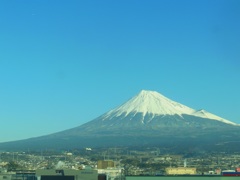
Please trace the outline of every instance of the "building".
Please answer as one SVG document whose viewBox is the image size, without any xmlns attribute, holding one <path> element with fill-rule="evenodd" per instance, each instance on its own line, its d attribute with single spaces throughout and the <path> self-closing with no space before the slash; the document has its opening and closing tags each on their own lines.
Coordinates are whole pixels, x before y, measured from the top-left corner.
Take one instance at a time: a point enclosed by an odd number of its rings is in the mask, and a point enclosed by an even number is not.
<svg viewBox="0 0 240 180">
<path fill-rule="evenodd" d="M 169 167 L 171 168 L 166 168 L 165 171 L 167 175 L 195 175 L 196 173 L 196 168 L 185 167 L 181 167 L 175 168 Z"/>
<path fill-rule="evenodd" d="M 114 168 L 115 166 L 113 161 L 109 160 L 99 160 L 97 164 L 97 169 L 101 169 Z"/>
<path fill-rule="evenodd" d="M 14 175 L 15 175 L 15 173 L 7 172 L 0 172 L 0 180 L 12 180 Z"/>
<path fill-rule="evenodd" d="M 47 170 L 46 169 L 42 170 L 36 170 L 36 174 L 37 180 L 80 180 L 84 179 L 91 180 L 97 180 L 98 178 L 98 174 L 97 170 L 89 169 L 77 170 L 69 169 L 65 169 L 57 170 L 51 169 Z"/>
<path fill-rule="evenodd" d="M 109 168 L 105 169 L 98 169 L 98 174 L 105 174 L 107 177 L 107 179 L 122 179 L 124 177 L 124 173 L 123 168 Z"/>
</svg>

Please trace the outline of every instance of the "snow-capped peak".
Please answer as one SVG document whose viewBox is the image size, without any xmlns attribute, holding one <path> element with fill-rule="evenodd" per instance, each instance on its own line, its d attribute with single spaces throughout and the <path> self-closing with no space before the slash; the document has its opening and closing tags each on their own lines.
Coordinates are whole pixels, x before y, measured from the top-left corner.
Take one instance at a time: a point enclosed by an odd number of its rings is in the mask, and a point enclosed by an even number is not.
<svg viewBox="0 0 240 180">
<path fill-rule="evenodd" d="M 195 110 L 181 104 L 173 101 L 167 98 L 159 93 L 155 91 L 150 91 L 142 90 L 140 93 L 118 108 L 113 111 L 118 111 L 117 115 L 118 114 L 126 113 L 127 116 L 130 112 L 138 113 L 137 112 L 143 113 L 144 116 L 148 113 L 156 115 L 172 115 L 176 114 L 180 115 L 183 114 L 187 114 L 195 112 Z"/>
<path fill-rule="evenodd" d="M 159 115 L 177 115 L 182 116 L 183 114 L 188 115 L 215 120 L 216 120 L 229 124 L 233 125 L 237 125 L 237 124 L 210 113 L 204 110 L 196 111 L 196 110 L 179 103 L 171 100 L 170 99 L 155 91 L 151 91 L 143 90 L 141 92 L 119 107 L 108 112 L 105 116 L 106 117 L 113 116 L 111 115 L 118 116 L 124 115 L 126 116 L 131 113 L 135 114 L 138 113 L 142 113 L 144 117 L 146 114 L 150 114 L 154 116 Z"/>
</svg>

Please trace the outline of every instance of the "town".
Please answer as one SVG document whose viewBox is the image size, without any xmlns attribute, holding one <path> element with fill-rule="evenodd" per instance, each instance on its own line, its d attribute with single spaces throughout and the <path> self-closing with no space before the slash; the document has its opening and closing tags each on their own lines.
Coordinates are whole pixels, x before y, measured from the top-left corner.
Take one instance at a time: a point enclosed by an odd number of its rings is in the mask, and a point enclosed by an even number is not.
<svg viewBox="0 0 240 180">
<path fill-rule="evenodd" d="M 110 179 L 123 179 L 127 176 L 150 176 L 173 175 L 220 175 L 224 171 L 234 172 L 235 171 L 240 171 L 240 153 L 233 153 L 229 154 L 224 152 L 193 154 L 183 155 L 164 152 L 163 154 L 160 148 L 153 147 L 139 149 L 125 148 L 101 148 L 97 149 L 91 148 L 78 149 L 66 151 L 43 150 L 39 151 L 11 152 L 6 152 L 2 151 L 0 154 L 0 163 L 1 173 L 11 173 L 12 175 L 11 179 L 19 173 L 24 172 L 30 172 L 34 174 L 40 170 L 59 170 L 63 169 L 80 170 L 84 170 L 88 169 L 94 170 L 99 174 L 104 174 Z"/>
</svg>

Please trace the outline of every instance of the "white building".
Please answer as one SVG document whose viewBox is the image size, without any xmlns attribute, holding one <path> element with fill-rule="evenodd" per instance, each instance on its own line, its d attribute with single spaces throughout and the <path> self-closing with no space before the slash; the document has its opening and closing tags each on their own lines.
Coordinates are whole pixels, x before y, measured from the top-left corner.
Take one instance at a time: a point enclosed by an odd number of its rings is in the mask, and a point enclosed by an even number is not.
<svg viewBox="0 0 240 180">
<path fill-rule="evenodd" d="M 108 168 L 106 169 L 98 169 L 98 174 L 105 174 L 107 175 L 107 179 L 110 180 L 115 180 L 113 179 L 123 177 L 124 173 L 123 168 Z"/>
</svg>

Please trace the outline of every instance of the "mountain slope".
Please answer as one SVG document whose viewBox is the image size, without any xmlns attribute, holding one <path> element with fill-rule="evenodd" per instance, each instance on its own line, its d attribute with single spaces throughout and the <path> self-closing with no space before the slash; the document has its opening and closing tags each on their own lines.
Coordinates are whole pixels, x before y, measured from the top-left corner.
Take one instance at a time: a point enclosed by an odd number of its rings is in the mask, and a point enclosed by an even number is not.
<svg viewBox="0 0 240 180">
<path fill-rule="evenodd" d="M 205 149 L 208 143 L 208 148 L 213 147 L 220 150 L 218 144 L 224 144 L 224 142 L 230 142 L 233 138 L 236 139 L 240 138 L 240 126 L 235 123 L 212 114 L 204 110 L 197 111 L 191 108 L 171 100 L 164 96 L 154 91 L 147 91 L 143 90 L 137 95 L 122 105 L 112 110 L 89 122 L 77 127 L 60 132 L 44 136 L 14 142 L 2 143 L 0 145 L 0 149 L 17 149 L 21 147 L 30 149 L 33 148 L 52 148 L 56 149 L 63 148 L 76 148 L 89 146 L 93 147 L 126 146 L 158 145 L 165 146 L 169 146 L 178 144 L 184 147 L 198 146 Z M 232 148 L 233 147 L 227 146 L 227 148 Z"/>
<path fill-rule="evenodd" d="M 127 134 L 134 130 L 157 130 L 165 128 L 198 128 L 196 129 L 216 128 L 232 126 L 239 126 L 235 123 L 217 116 L 206 111 L 202 110 L 197 111 L 191 108 L 177 102 L 173 101 L 158 93 L 154 91 L 147 91 L 143 90 L 137 95 L 122 105 L 106 113 L 94 120 L 81 126 L 73 129 L 76 131 L 87 133 L 91 133 L 96 134 L 97 132 L 110 131 L 114 131 L 113 133 L 117 131 L 128 131 Z M 71 133 L 72 130 L 68 132 Z"/>
<path fill-rule="evenodd" d="M 124 104 L 117 108 L 110 111 L 103 116 L 102 115 L 102 120 L 109 119 L 113 117 L 127 116 L 130 114 L 136 114 L 141 113 L 144 118 L 146 115 L 150 115 L 152 119 L 156 116 L 174 115 L 174 116 L 178 115 L 178 116 L 182 117 L 183 114 L 188 115 L 215 120 L 229 124 L 233 125 L 237 125 L 237 124 L 217 116 L 207 112 L 207 111 L 203 110 L 197 111 L 193 109 L 181 104 L 171 100 L 160 94 L 158 93 L 159 92 L 142 90 L 138 95 L 134 97 Z"/>
<path fill-rule="evenodd" d="M 205 137 L 216 135 L 215 139 L 227 136 L 230 132 L 235 134 L 236 129 L 240 131 L 240 128 L 237 124 L 212 114 L 204 110 L 197 111 L 184 105 L 171 100 L 156 92 L 143 90 L 137 95 L 122 105 L 85 124 L 62 132 L 56 133 L 51 135 L 52 138 L 81 137 L 101 137 L 105 139 L 109 137 L 113 138 L 126 137 L 127 141 L 130 145 L 134 142 L 128 141 L 130 137 L 140 138 L 147 137 L 151 138 L 147 141 L 152 141 L 151 137 L 158 137 L 166 139 L 174 137 L 176 140 L 180 137 Z M 108 142 L 109 145 L 113 143 L 114 144 L 116 142 Z"/>
</svg>

